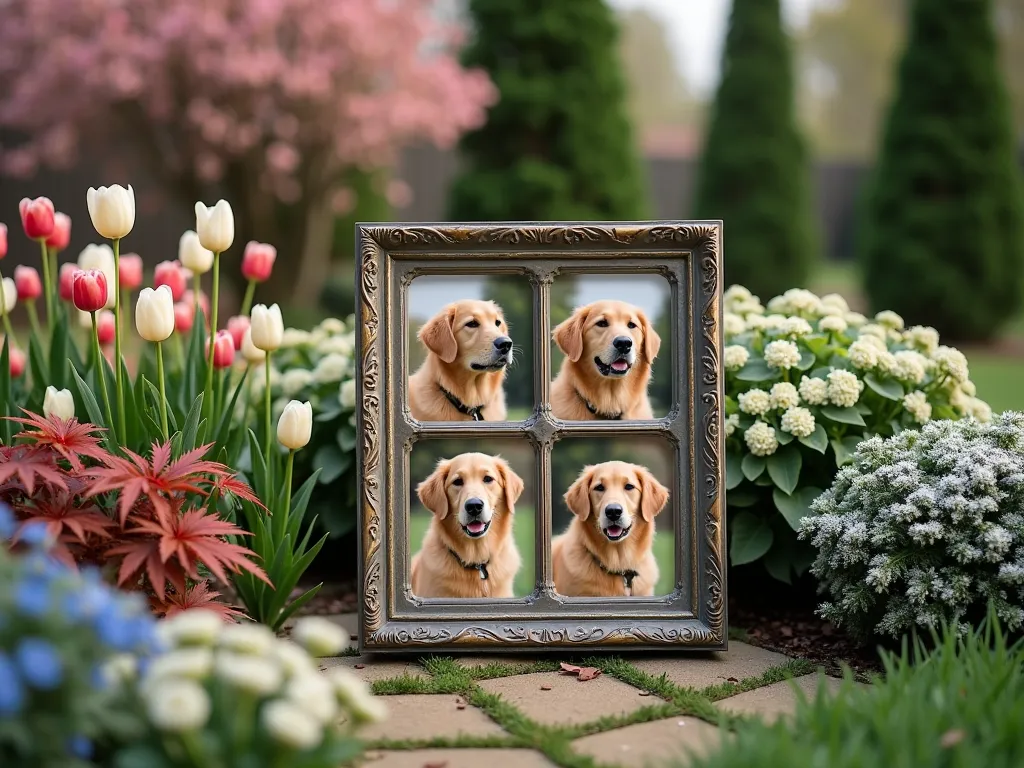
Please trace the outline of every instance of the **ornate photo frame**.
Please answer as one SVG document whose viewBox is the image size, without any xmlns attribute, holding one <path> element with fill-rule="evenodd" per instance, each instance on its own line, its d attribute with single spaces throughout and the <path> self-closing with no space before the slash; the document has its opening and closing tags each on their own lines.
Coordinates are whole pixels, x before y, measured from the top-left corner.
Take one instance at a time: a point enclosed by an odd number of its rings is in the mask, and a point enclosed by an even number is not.
<svg viewBox="0 0 1024 768">
<path fill-rule="evenodd" d="M 360 652 L 507 651 L 682 648 L 699 651 L 727 649 L 722 342 L 722 224 L 717 221 L 663 221 L 623 223 L 363 224 L 357 225 L 357 326 L 361 331 L 357 361 L 360 596 Z M 434 438 L 477 439 L 525 438 L 536 451 L 537 520 L 536 531 L 536 589 L 525 598 L 444 600 L 416 597 L 409 587 L 409 454 L 417 440 Z M 617 598 L 567 598 L 555 593 L 552 577 L 551 538 L 552 500 L 564 490 L 550 488 L 552 447 L 565 437 L 632 437 L 663 437 L 675 452 L 676 468 L 669 487 L 679 501 L 674 505 L 675 589 L 667 596 Z M 487 275 L 516 274 L 529 280 L 533 297 L 533 372 L 536 408 L 526 420 L 502 422 L 416 422 L 407 404 L 407 291 L 413 279 L 423 275 Z M 671 359 L 672 404 L 666 416 L 648 421 L 562 421 L 551 416 L 549 401 L 551 377 L 551 288 L 556 276 L 567 273 L 613 275 L 654 274 L 663 276 L 670 285 L 672 343 L 681 345 Z"/>
</svg>

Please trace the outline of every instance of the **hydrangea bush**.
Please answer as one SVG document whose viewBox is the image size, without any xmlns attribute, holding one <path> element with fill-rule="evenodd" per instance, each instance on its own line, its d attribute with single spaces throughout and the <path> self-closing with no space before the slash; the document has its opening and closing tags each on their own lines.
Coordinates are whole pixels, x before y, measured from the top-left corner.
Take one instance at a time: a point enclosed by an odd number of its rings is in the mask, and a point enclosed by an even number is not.
<svg viewBox="0 0 1024 768">
<path fill-rule="evenodd" d="M 798 542 L 795 532 L 813 500 L 830 484 L 838 468 L 849 462 L 859 442 L 876 435 L 889 436 L 936 419 L 991 419 L 991 408 L 977 397 L 963 353 L 941 344 L 936 330 L 919 326 L 906 328 L 903 319 L 891 310 L 878 313 L 872 321 L 851 309 L 837 293 L 819 297 L 807 290 L 791 289 L 764 305 L 743 286 L 731 286 L 724 294 L 724 339 L 723 362 L 726 373 L 727 498 L 730 509 L 730 560 L 735 566 L 761 560 L 774 577 L 787 582 L 807 569 L 813 556 L 811 550 Z"/>
<path fill-rule="evenodd" d="M 812 504 L 812 514 L 803 519 L 800 535 L 818 550 L 811 570 L 831 599 L 820 607 L 822 616 L 864 638 L 874 634 L 899 636 L 915 627 L 938 627 L 945 621 L 965 631 L 983 618 L 990 603 L 1006 629 L 1017 630 L 1024 624 L 1024 413 L 1006 412 L 987 425 L 974 420 L 934 422 L 887 439 L 876 437 L 861 443 L 850 464 L 839 471 L 833 485 Z"/>
</svg>

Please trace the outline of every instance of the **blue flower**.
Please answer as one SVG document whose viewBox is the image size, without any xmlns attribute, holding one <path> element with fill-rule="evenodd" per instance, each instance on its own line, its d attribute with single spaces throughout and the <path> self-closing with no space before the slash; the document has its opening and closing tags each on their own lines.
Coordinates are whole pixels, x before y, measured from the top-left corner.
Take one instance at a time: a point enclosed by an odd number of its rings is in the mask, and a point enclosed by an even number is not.
<svg viewBox="0 0 1024 768">
<path fill-rule="evenodd" d="M 46 543 L 48 539 L 47 526 L 40 522 L 34 521 L 25 524 L 22 528 L 19 535 L 19 541 L 34 547 L 40 546 Z"/>
<path fill-rule="evenodd" d="M 83 583 L 79 591 L 65 595 L 63 602 L 65 613 L 74 621 L 93 619 L 108 608 L 112 602 L 112 597 L 109 589 L 103 584 Z"/>
<path fill-rule="evenodd" d="M 8 655 L 0 650 L 0 717 L 15 715 L 20 709 L 24 700 L 24 690 L 19 680 L 16 667 Z"/>
<path fill-rule="evenodd" d="M 80 735 L 75 735 L 68 740 L 67 747 L 67 751 L 73 756 L 83 760 L 87 760 L 93 755 L 93 743 L 87 738 Z"/>
<path fill-rule="evenodd" d="M 29 578 L 18 584 L 15 589 L 15 605 L 22 614 L 33 617 L 40 617 L 47 613 L 50 607 L 50 591 L 47 584 L 35 578 Z"/>
<path fill-rule="evenodd" d="M 15 659 L 20 669 L 21 676 L 30 686 L 40 690 L 52 690 L 59 686 L 63 678 L 63 662 L 57 650 L 48 640 L 30 637 L 21 640 L 15 651 Z"/>
<path fill-rule="evenodd" d="M 12 538 L 17 528 L 17 523 L 9 507 L 4 504 L 0 504 L 0 540 L 7 541 Z"/>
</svg>

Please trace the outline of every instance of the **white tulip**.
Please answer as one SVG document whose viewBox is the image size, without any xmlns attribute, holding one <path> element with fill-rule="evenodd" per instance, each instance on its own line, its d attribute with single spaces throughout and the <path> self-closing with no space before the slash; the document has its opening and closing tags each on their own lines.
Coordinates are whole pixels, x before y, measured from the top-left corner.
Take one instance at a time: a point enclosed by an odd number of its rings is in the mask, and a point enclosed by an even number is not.
<svg viewBox="0 0 1024 768">
<path fill-rule="evenodd" d="M 222 199 L 211 208 L 198 201 L 195 206 L 196 218 L 196 230 L 201 246 L 215 253 L 221 253 L 229 249 L 232 244 L 234 236 L 234 220 L 231 206 L 227 201 Z"/>
<path fill-rule="evenodd" d="M 280 417 L 277 427 L 277 434 L 278 440 L 282 445 L 291 450 L 297 450 L 302 448 L 310 442 L 312 425 L 312 410 L 310 402 L 302 403 L 296 400 L 291 400 L 285 407 Z"/>
<path fill-rule="evenodd" d="M 110 245 L 104 244 L 89 244 L 80 252 L 77 262 L 78 267 L 83 270 L 96 270 L 101 271 L 106 279 L 108 288 L 108 297 L 105 307 L 110 309 L 115 307 L 116 293 L 119 284 L 113 251 Z"/>
<path fill-rule="evenodd" d="M 213 252 L 203 247 L 196 232 L 188 230 L 179 238 L 178 259 L 182 266 L 195 274 L 201 275 L 209 271 L 213 267 L 214 256 Z"/>
<path fill-rule="evenodd" d="M 283 320 L 279 305 L 273 304 L 269 308 L 261 303 L 252 308 L 250 318 L 250 326 L 252 341 L 257 348 L 270 352 L 276 350 L 281 347 L 284 335 Z"/>
<path fill-rule="evenodd" d="M 149 719 L 158 730 L 170 732 L 182 732 L 189 731 L 202 727 L 208 721 L 211 710 L 211 702 L 206 690 L 194 681 L 182 679 L 172 679 L 146 689 L 146 702 Z"/>
<path fill-rule="evenodd" d="M 122 238 L 132 231 L 135 221 L 136 211 L 134 191 L 130 184 L 126 189 L 118 184 L 109 187 L 89 188 L 87 194 L 87 204 L 92 223 L 98 234 L 110 240 Z"/>
<path fill-rule="evenodd" d="M 138 333 L 144 339 L 151 342 L 161 342 L 170 337 L 175 327 L 174 304 L 170 287 L 162 284 L 158 289 L 144 288 L 138 297 L 135 316 Z"/>
<path fill-rule="evenodd" d="M 265 362 L 266 352 L 255 346 L 252 340 L 251 328 L 247 328 L 245 332 L 241 350 L 244 357 L 248 363 L 253 364 Z"/>
<path fill-rule="evenodd" d="M 43 407 L 44 416 L 48 417 L 55 416 L 60 419 L 65 421 L 69 420 L 75 416 L 75 406 L 72 394 L 68 389 L 57 389 L 53 386 L 48 386 L 45 393 Z"/>
<path fill-rule="evenodd" d="M 8 277 L 2 279 L 2 286 L 4 306 L 4 311 L 10 313 L 16 305 L 17 301 L 17 290 L 16 285 L 13 279 Z"/>
</svg>

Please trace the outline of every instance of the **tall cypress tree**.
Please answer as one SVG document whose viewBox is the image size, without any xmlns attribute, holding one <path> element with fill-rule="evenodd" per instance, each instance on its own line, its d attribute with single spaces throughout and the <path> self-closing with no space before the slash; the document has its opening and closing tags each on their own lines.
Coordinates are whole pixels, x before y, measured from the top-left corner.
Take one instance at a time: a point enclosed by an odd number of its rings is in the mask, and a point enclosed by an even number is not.
<svg viewBox="0 0 1024 768">
<path fill-rule="evenodd" d="M 888 117 L 877 168 L 866 198 L 862 248 L 867 290 L 874 309 L 890 308 L 902 313 L 908 322 L 932 325 L 950 339 L 973 340 L 990 337 L 1019 308 L 1024 276 L 1024 206 L 1007 96 L 1000 73 L 990 0 L 916 0 L 912 8 L 908 44 L 899 68 L 896 97 Z"/>
<path fill-rule="evenodd" d="M 742 283 L 766 300 L 789 288 L 802 286 L 808 277 L 816 246 L 809 190 L 809 171 L 805 146 L 795 121 L 794 82 L 789 43 L 782 25 L 779 0 L 734 0 L 722 60 L 721 77 L 709 124 L 696 187 L 696 217 L 724 220 L 726 283 Z"/>
<path fill-rule="evenodd" d="M 641 218 L 646 211 L 644 183 L 625 109 L 625 86 L 617 58 L 617 25 L 613 14 L 603 0 L 470 0 L 468 4 L 476 35 L 463 53 L 466 65 L 486 68 L 501 94 L 498 103 L 491 108 L 486 125 L 462 138 L 461 149 L 466 168 L 453 184 L 449 209 L 451 220 L 589 220 Z"/>
</svg>

